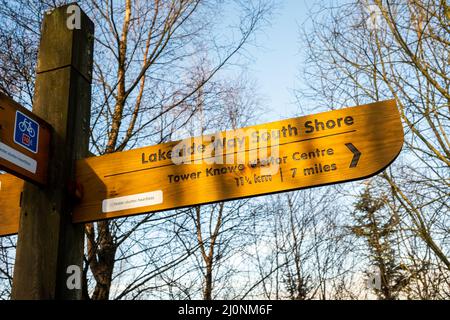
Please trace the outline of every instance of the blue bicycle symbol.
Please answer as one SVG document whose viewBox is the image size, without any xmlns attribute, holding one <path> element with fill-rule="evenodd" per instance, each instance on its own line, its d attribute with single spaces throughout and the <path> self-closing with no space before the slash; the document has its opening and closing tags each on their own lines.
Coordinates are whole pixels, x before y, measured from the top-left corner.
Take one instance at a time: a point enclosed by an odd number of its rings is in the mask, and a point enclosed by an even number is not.
<svg viewBox="0 0 450 320">
<path fill-rule="evenodd" d="M 18 127 L 21 132 L 25 132 L 26 131 L 31 138 L 34 138 L 36 133 L 35 134 L 35 130 L 33 129 L 30 121 L 27 121 L 27 119 L 23 119 L 23 121 L 19 123 Z"/>
</svg>

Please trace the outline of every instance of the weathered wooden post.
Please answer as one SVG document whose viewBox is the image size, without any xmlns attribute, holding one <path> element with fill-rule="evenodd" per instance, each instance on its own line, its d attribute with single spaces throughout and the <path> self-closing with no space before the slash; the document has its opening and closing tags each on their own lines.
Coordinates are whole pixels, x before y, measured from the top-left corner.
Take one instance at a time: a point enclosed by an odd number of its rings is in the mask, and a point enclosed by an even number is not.
<svg viewBox="0 0 450 320">
<path fill-rule="evenodd" d="M 58 8 L 47 14 L 44 19 L 41 34 L 33 108 L 33 112 L 45 120 L 53 127 L 50 151 L 48 186 L 40 187 L 30 183 L 25 183 L 21 206 L 21 216 L 13 281 L 12 299 L 81 299 L 81 289 L 69 290 L 66 285 L 68 276 L 66 272 L 69 265 L 82 266 L 84 238 L 83 225 L 75 225 L 71 223 L 71 216 L 74 203 L 70 190 L 75 180 L 74 171 L 75 160 L 86 157 L 88 151 L 94 28 L 93 22 L 75 4 Z M 68 23 L 68 19 L 79 19 L 78 23 Z"/>
</svg>

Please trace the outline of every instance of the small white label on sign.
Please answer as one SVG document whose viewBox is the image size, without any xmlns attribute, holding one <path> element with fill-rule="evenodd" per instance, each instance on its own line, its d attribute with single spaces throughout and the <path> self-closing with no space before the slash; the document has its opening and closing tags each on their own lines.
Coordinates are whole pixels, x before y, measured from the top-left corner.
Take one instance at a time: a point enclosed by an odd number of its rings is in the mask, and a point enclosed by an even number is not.
<svg viewBox="0 0 450 320">
<path fill-rule="evenodd" d="M 7 145 L 0 142 L 0 157 L 34 174 L 36 173 L 37 167 L 37 161 L 23 154 L 12 148 Z"/>
<path fill-rule="evenodd" d="M 105 213 L 123 210 L 155 205 L 163 203 L 163 194 L 162 190 L 155 191 L 144 193 L 126 196 L 103 200 L 102 205 L 102 212 Z"/>
</svg>

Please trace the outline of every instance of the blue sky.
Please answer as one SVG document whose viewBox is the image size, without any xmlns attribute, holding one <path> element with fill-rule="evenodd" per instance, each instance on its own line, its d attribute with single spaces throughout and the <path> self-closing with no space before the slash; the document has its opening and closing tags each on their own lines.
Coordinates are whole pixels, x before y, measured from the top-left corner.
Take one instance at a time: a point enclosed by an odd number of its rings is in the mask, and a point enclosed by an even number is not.
<svg viewBox="0 0 450 320">
<path fill-rule="evenodd" d="M 255 60 L 250 66 L 250 76 L 255 79 L 258 85 L 258 91 L 263 97 L 264 104 L 269 110 L 261 120 L 268 121 L 272 121 L 293 116 L 298 111 L 295 102 L 295 97 L 292 90 L 301 86 L 301 81 L 298 77 L 302 59 L 301 52 L 301 47 L 299 41 L 299 29 L 301 24 L 306 20 L 308 9 L 314 1 L 300 0 L 283 0 L 278 11 L 272 21 L 272 25 L 264 29 L 264 31 L 258 35 L 257 41 L 258 47 L 248 50 Z"/>
</svg>

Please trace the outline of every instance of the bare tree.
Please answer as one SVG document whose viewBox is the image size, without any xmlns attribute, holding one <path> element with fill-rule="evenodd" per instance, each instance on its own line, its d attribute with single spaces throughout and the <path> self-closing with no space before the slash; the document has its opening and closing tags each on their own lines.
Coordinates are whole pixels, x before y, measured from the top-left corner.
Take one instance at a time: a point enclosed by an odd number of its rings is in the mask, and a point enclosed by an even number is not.
<svg viewBox="0 0 450 320">
<path fill-rule="evenodd" d="M 446 269 L 444 278 L 448 278 L 450 245 L 448 234 L 450 184 L 448 177 L 450 141 L 448 137 L 450 113 L 449 89 L 450 85 L 448 56 L 450 40 L 449 36 L 448 3 L 439 0 L 407 1 L 377 0 L 373 1 L 359 0 L 343 4 L 319 5 L 312 9 L 310 21 L 306 23 L 301 37 L 306 46 L 306 57 L 303 77 L 311 87 L 298 93 L 300 99 L 314 98 L 320 105 L 333 108 L 392 98 L 396 99 L 405 129 L 405 147 L 396 163 L 380 175 L 384 180 L 384 187 L 391 195 L 387 204 L 398 212 L 401 235 L 398 239 L 398 249 L 403 258 L 415 261 L 415 270 L 426 270 L 430 276 L 436 271 Z M 442 280 L 436 279 L 442 285 Z"/>
<path fill-rule="evenodd" d="M 187 214 L 174 222 L 180 232 L 176 233 L 180 242 L 189 252 L 193 246 L 198 248 L 191 260 L 195 268 L 191 271 L 201 273 L 202 283 L 202 298 L 206 300 L 232 295 L 234 290 L 233 285 L 230 280 L 233 275 L 235 266 L 226 262 L 239 253 L 239 249 L 246 240 L 244 236 L 246 226 L 254 217 L 245 213 L 248 201 L 234 201 L 228 204 L 222 203 L 205 206 L 198 206 L 184 210 Z M 213 82 L 205 86 L 196 93 L 195 108 L 199 113 L 187 121 L 187 136 L 200 136 L 210 132 L 224 131 L 228 129 L 235 129 L 247 125 L 250 120 L 254 118 L 258 111 L 257 101 L 246 78 L 240 78 L 235 81 L 226 80 L 219 82 Z M 183 290 L 193 296 L 197 289 L 184 286 Z M 183 287 L 179 283 L 186 277 L 182 277 L 173 283 L 179 287 Z M 205 69 L 196 71 L 203 75 Z"/>
<path fill-rule="evenodd" d="M 237 57 L 240 50 L 253 40 L 255 33 L 271 12 L 271 1 L 238 1 L 228 4 L 216 0 L 136 1 L 127 0 L 115 2 L 107 0 L 79 1 L 82 7 L 94 21 L 96 27 L 95 42 L 91 131 L 91 151 L 98 155 L 166 141 L 187 124 L 189 119 L 198 112 L 195 102 L 199 91 L 205 92 L 205 86 L 221 75 L 219 71 Z M 0 14 L 1 34 L 0 55 L 2 62 L 0 66 L 0 75 L 8 75 L 0 80 L 0 89 L 31 106 L 34 76 L 33 72 L 39 38 L 40 22 L 45 11 L 70 1 L 19 0 L 9 1 L 3 0 L 1 4 Z M 110 297 L 111 286 L 120 245 L 125 244 L 135 230 L 144 230 L 146 222 L 153 226 L 152 218 L 146 217 L 86 224 L 86 264 L 84 281 L 86 285 L 95 285 L 91 292 L 86 288 L 84 293 L 85 298 L 106 299 Z M 230 29 L 225 29 L 218 17 L 225 8 L 235 13 Z M 149 277 L 138 275 L 130 287 L 118 293 L 117 298 L 129 294 L 131 288 L 141 288 L 138 279 L 148 284 Z M 173 257 L 177 261 L 183 261 L 184 255 Z M 164 270 L 159 264 L 155 270 Z M 89 274 L 93 276 L 94 282 L 90 281 Z M 120 260 L 128 256 L 121 254 Z M 169 261 L 165 261 L 168 266 L 173 264 Z"/>
<path fill-rule="evenodd" d="M 221 204 L 183 209 L 174 212 L 158 214 L 157 217 L 147 216 L 144 222 L 135 226 L 130 220 L 119 228 L 123 230 L 132 229 L 121 244 L 115 260 L 120 262 L 111 279 L 121 284 L 121 288 L 114 289 L 113 298 L 132 298 L 153 297 L 157 291 L 162 297 L 196 297 L 198 293 L 198 284 L 202 283 L 203 298 L 213 299 L 213 288 L 217 288 L 217 295 L 223 290 L 228 290 L 227 280 L 234 271 L 224 265 L 228 257 L 234 254 L 236 240 L 240 243 L 239 237 L 233 237 L 240 233 L 249 219 L 242 212 L 246 201 L 237 201 L 229 205 Z M 170 139 L 203 134 L 245 125 L 258 112 L 257 101 L 249 81 L 243 77 L 235 80 L 223 79 L 210 81 L 197 91 L 193 100 L 182 104 L 163 117 L 165 122 L 165 117 L 186 124 L 180 129 L 175 125 L 165 127 Z M 148 238 L 144 235 L 155 233 L 157 229 L 158 240 Z M 185 280 L 192 277 L 197 280 L 199 273 L 203 281 Z M 184 110 L 198 110 L 194 115 L 182 111 Z M 198 81 L 202 76 L 192 77 Z M 194 72 L 200 73 L 205 71 L 201 69 Z M 129 276 L 133 271 L 137 276 Z M 118 234 L 115 229 L 112 234 Z M 162 218 L 166 214 L 166 219 Z"/>
<path fill-rule="evenodd" d="M 12 286 L 13 274 L 13 269 L 15 246 L 16 241 L 15 237 L 2 237 L 0 240 L 0 300 L 9 299 L 11 291 Z"/>
<path fill-rule="evenodd" d="M 344 223 L 348 217 L 342 205 L 337 201 L 330 188 L 303 190 L 275 196 L 268 197 L 265 203 L 260 207 L 254 208 L 265 212 L 264 218 L 254 230 L 255 252 L 250 252 L 251 259 L 255 261 L 255 268 L 254 285 L 245 293 L 244 298 L 249 296 L 264 297 L 270 299 L 292 299 L 296 300 L 315 299 L 329 299 L 349 296 L 343 292 L 343 287 L 352 285 L 346 274 L 353 265 L 350 260 L 352 249 L 352 242 L 346 242 Z"/>
<path fill-rule="evenodd" d="M 172 122 L 159 127 L 154 125 L 165 115 L 196 100 L 196 95 L 246 42 L 256 29 L 266 13 L 267 7 L 258 2 L 255 7 L 242 8 L 246 15 L 240 23 L 240 37 L 236 42 L 223 44 L 207 37 L 212 24 L 213 8 L 218 3 L 194 1 L 173 1 L 135 2 L 128 0 L 123 5 L 115 7 L 108 6 L 104 1 L 92 3 L 92 9 L 98 19 L 96 23 L 103 31 L 97 39 L 100 47 L 99 53 L 107 58 L 96 64 L 95 72 L 102 98 L 94 112 L 95 118 L 92 130 L 92 143 L 96 153 L 111 153 L 135 146 L 144 139 L 154 136 L 157 142 L 165 141 L 168 136 L 163 134 Z M 110 231 L 109 221 L 88 225 L 86 230 L 88 241 L 88 260 L 98 285 L 92 298 L 99 299 L 108 299 L 114 265 L 113 261 L 118 245 Z M 201 78 L 192 78 L 187 60 L 204 57 L 204 52 L 210 48 L 218 57 L 203 74 Z M 204 68 L 204 60 L 200 59 L 196 65 Z M 195 113 L 197 109 L 183 109 L 189 114 Z"/>
</svg>

